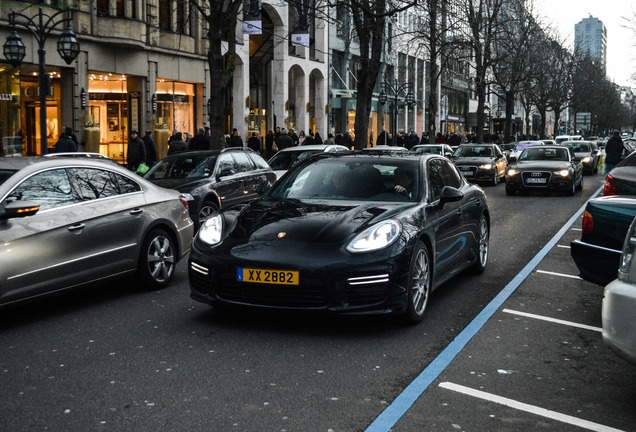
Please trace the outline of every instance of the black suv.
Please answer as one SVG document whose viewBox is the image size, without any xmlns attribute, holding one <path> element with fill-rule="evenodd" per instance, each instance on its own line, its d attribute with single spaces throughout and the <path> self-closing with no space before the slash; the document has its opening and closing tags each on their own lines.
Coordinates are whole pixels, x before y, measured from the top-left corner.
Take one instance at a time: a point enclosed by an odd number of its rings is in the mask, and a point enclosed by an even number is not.
<svg viewBox="0 0 636 432">
<path fill-rule="evenodd" d="M 236 148 L 227 148 L 222 150 L 181 152 L 168 156 L 161 160 L 148 171 L 144 178 L 159 186 L 174 189 L 184 194 L 188 199 L 190 215 L 195 225 L 195 231 L 199 228 L 203 221 L 215 211 L 235 204 L 252 200 L 258 196 L 257 192 L 262 185 L 268 182 L 272 184 L 276 181 L 276 175 L 264 159 L 250 149 Z"/>
</svg>

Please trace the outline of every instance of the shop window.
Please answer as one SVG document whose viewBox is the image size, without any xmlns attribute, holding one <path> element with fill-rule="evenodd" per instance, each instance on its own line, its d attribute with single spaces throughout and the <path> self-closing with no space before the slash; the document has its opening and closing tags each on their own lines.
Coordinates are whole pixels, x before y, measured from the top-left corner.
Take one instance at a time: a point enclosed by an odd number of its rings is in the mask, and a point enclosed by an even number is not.
<svg viewBox="0 0 636 432">
<path fill-rule="evenodd" d="M 97 0 L 97 14 L 100 15 L 108 15 L 109 11 L 109 0 Z"/>
</svg>

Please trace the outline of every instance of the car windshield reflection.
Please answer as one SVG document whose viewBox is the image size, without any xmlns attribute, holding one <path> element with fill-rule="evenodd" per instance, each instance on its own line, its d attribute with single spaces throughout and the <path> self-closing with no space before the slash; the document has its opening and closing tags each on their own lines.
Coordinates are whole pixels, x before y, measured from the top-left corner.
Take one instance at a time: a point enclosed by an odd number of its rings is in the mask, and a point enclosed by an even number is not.
<svg viewBox="0 0 636 432">
<path fill-rule="evenodd" d="M 460 146 L 454 153 L 453 157 L 492 157 L 492 148 L 488 146 Z"/>
<path fill-rule="evenodd" d="M 400 202 L 413 202 L 418 201 L 422 186 L 417 162 L 408 160 L 400 161 L 389 160 L 385 161 L 374 159 L 370 161 L 344 161 L 335 159 L 327 159 L 293 170 L 283 181 L 278 183 L 263 198 L 267 200 L 288 199 L 299 199 L 303 200 L 312 199 L 377 201 Z"/>
<path fill-rule="evenodd" d="M 275 170 L 287 170 L 298 164 L 300 162 L 308 158 L 310 155 L 321 152 L 321 150 L 314 150 L 310 151 L 292 151 L 280 152 L 273 156 L 268 162 L 271 168 Z"/>
<path fill-rule="evenodd" d="M 169 179 L 196 178 L 208 178 L 212 173 L 218 156 L 214 156 L 191 156 L 174 159 L 170 158 L 164 159 L 160 161 L 146 174 L 145 178 L 149 180 Z"/>
<path fill-rule="evenodd" d="M 521 161 L 544 161 L 548 160 L 555 161 L 569 161 L 568 149 L 564 148 L 550 148 L 534 147 L 530 147 L 525 149 L 518 159 Z"/>
</svg>

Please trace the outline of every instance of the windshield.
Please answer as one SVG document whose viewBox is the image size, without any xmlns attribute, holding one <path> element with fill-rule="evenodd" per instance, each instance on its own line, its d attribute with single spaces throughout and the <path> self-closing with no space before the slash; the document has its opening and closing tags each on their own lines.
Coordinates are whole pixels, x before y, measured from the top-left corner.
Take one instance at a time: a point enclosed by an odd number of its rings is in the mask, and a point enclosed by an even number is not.
<svg viewBox="0 0 636 432">
<path fill-rule="evenodd" d="M 515 150 L 517 151 L 521 151 L 530 146 L 538 145 L 542 145 L 542 143 L 533 141 L 524 141 L 526 142 L 521 142 L 516 145 Z"/>
<path fill-rule="evenodd" d="M 399 160 L 371 158 L 365 159 L 351 159 L 332 158 L 316 161 L 315 163 L 292 170 L 284 180 L 275 184 L 273 188 L 265 195 L 263 199 L 323 199 L 348 201 L 352 200 L 402 202 L 413 202 L 418 200 L 422 185 L 419 170 L 419 162 L 415 160 Z"/>
<path fill-rule="evenodd" d="M 209 177 L 213 172 L 217 157 L 215 154 L 211 156 L 195 156 L 163 159 L 150 169 L 144 177 L 149 180 L 170 179 L 175 179 L 192 178 L 192 179 Z"/>
<path fill-rule="evenodd" d="M 521 161 L 544 161 L 548 160 L 553 161 L 569 161 L 569 153 L 567 148 L 546 148 L 539 146 L 534 146 L 525 149 L 518 159 Z"/>
<path fill-rule="evenodd" d="M 283 151 L 279 152 L 270 159 L 268 163 L 273 170 L 288 170 L 300 162 L 308 158 L 310 155 L 321 152 L 321 150 L 308 150 L 304 151 Z"/>
<path fill-rule="evenodd" d="M 3 169 L 5 170 L 0 170 L 0 185 L 3 183 L 15 173 L 18 171 L 16 170 L 11 170 Z"/>
<path fill-rule="evenodd" d="M 590 145 L 587 143 L 578 143 L 574 141 L 570 143 L 569 144 L 575 152 L 590 152 L 591 150 Z"/>
<path fill-rule="evenodd" d="M 414 149 L 417 153 L 419 153 L 442 154 L 442 150 L 443 150 L 441 146 L 428 146 L 426 147 L 418 147 Z"/>
<path fill-rule="evenodd" d="M 492 148 L 489 146 L 459 146 L 453 155 L 453 157 L 492 157 Z"/>
</svg>

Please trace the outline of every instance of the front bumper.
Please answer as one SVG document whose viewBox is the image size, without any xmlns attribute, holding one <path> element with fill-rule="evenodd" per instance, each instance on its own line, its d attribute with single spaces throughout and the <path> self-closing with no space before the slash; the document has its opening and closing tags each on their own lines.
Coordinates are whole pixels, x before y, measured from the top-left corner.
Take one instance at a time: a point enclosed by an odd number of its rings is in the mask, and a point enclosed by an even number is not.
<svg viewBox="0 0 636 432">
<path fill-rule="evenodd" d="M 506 174 L 505 179 L 506 187 L 508 190 L 519 191 L 552 191 L 556 190 L 561 191 L 568 191 L 572 189 L 574 180 L 573 176 L 564 177 L 548 172 L 527 171 L 529 172 L 521 172 L 513 176 Z M 540 175 L 533 176 L 534 173 L 538 173 Z"/>
<path fill-rule="evenodd" d="M 616 278 L 621 256 L 621 251 L 607 248 L 583 242 L 579 240 L 573 240 L 571 243 L 571 255 L 580 271 L 580 276 L 586 280 L 604 286 Z"/>
<path fill-rule="evenodd" d="M 610 348 L 633 363 L 636 363 L 636 287 L 632 284 L 616 279 L 607 285 L 604 291 L 604 297 L 602 305 L 602 334 L 604 342 L 608 344 Z"/>
<path fill-rule="evenodd" d="M 225 303 L 275 309 L 329 311 L 339 313 L 375 314 L 396 312 L 401 313 L 406 310 L 408 275 L 410 262 L 408 253 L 389 255 L 385 254 L 363 254 L 354 256 L 334 253 L 329 257 L 326 251 L 314 250 L 312 254 L 294 262 L 277 263 L 206 254 L 193 245 L 190 255 L 188 266 L 189 281 L 192 299 L 208 304 Z M 299 272 L 299 285 L 265 284 L 237 281 L 237 268 L 251 268 L 275 270 L 295 270 Z"/>
<path fill-rule="evenodd" d="M 483 169 L 478 166 L 470 165 L 457 165 L 460 171 L 466 180 L 471 182 L 486 181 L 493 181 L 496 174 L 496 167 L 489 169 Z"/>
</svg>

